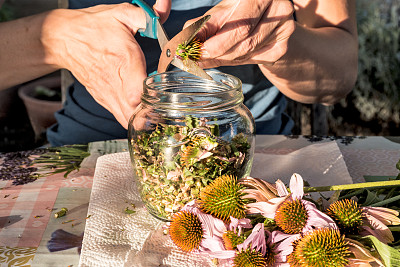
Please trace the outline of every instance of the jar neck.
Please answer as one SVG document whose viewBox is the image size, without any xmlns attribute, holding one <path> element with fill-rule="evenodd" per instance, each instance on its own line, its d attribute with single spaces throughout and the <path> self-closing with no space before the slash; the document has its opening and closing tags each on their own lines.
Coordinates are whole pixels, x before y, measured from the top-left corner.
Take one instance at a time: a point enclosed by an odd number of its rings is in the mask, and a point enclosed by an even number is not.
<svg viewBox="0 0 400 267">
<path fill-rule="evenodd" d="M 199 109 L 203 111 L 211 111 L 232 108 L 243 103 L 242 83 L 238 78 L 231 75 L 222 73 L 215 71 L 210 71 L 206 72 L 214 79 L 210 80 L 199 78 L 182 71 L 173 71 L 154 75 L 145 79 L 144 84 L 144 88 L 142 96 L 142 103 L 159 109 L 187 110 L 187 111 Z"/>
</svg>

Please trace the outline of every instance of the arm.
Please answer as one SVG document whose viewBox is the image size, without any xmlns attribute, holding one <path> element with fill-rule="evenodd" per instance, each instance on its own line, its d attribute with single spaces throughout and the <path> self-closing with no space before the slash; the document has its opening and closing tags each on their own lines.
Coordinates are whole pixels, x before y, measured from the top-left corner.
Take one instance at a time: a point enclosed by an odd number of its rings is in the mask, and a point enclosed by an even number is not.
<svg viewBox="0 0 400 267">
<path fill-rule="evenodd" d="M 261 69 L 267 78 L 289 97 L 300 102 L 309 103 L 317 102 L 327 104 L 333 104 L 352 90 L 356 80 L 357 74 L 358 47 L 355 8 L 355 1 L 337 0 L 323 0 L 319 1 L 307 0 L 295 0 L 296 15 L 297 21 L 295 30 L 289 39 L 287 53 L 277 62 L 271 66 L 259 64 Z"/>
<path fill-rule="evenodd" d="M 355 0 L 294 0 L 297 22 L 293 20 L 293 5 L 287 0 L 256 0 L 240 1 L 224 0 L 208 12 L 212 17 L 199 37 L 207 39 L 204 44 L 205 52 L 200 66 L 208 68 L 227 65 L 258 64 L 266 77 L 289 97 L 300 102 L 309 103 L 317 102 L 331 104 L 337 101 L 348 93 L 354 85 L 357 73 L 357 39 L 355 9 Z"/>
<path fill-rule="evenodd" d="M 140 102 L 143 81 L 147 76 L 145 59 L 142 51 L 134 36 L 139 28 L 144 28 L 145 22 L 145 16 L 142 9 L 128 3 L 114 5 L 101 5 L 79 10 L 57 9 L 44 13 L 0 24 L 0 82 L 0 88 L 4 88 L 33 79 L 61 68 L 68 69 L 86 88 L 96 101 L 112 113 L 122 126 L 127 127 L 129 119 Z M 171 2 L 167 0 L 159 0 L 154 7 L 165 21 L 168 16 Z"/>
<path fill-rule="evenodd" d="M 57 70 L 57 66 L 53 66 L 46 63 L 46 53 L 43 45 L 40 39 L 41 33 L 41 27 L 49 13 L 44 13 L 44 14 L 28 17 L 12 21 L 0 23 L 0 47 L 0 90 L 10 87 L 19 83 L 25 82 Z"/>
</svg>

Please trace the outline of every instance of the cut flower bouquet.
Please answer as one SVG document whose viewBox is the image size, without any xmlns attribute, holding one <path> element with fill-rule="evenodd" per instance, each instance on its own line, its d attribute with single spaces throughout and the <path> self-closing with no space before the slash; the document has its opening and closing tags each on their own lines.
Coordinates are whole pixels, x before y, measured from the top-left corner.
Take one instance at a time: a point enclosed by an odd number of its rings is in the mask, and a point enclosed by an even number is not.
<svg viewBox="0 0 400 267">
<path fill-rule="evenodd" d="M 319 197 L 316 201 L 306 192 L 319 191 L 315 188 L 304 187 L 303 177 L 296 173 L 291 178 L 288 189 L 280 179 L 274 185 L 258 178 L 247 177 L 237 180 L 233 175 L 224 175 L 214 180 L 201 191 L 199 198 L 188 203 L 178 212 L 173 215 L 172 220 L 167 226 L 171 239 L 181 250 L 211 257 L 217 266 L 371 266 L 400 266 L 399 233 L 400 218 L 398 208 L 389 208 L 375 205 L 367 206 L 363 204 L 372 202 L 365 200 L 358 190 L 342 190 L 338 187 L 330 198 Z M 392 196 L 396 189 L 393 185 L 389 190 L 387 196 Z M 387 181 L 395 186 L 399 186 L 399 180 Z M 375 201 L 375 204 L 386 204 L 390 202 Z M 349 185 L 348 188 L 363 188 L 356 185 Z"/>
</svg>

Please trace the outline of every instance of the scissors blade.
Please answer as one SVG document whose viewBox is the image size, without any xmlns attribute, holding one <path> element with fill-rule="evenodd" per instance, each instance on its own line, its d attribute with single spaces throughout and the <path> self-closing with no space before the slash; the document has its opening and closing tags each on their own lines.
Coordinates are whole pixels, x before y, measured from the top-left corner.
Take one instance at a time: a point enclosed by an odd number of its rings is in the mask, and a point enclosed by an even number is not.
<svg viewBox="0 0 400 267">
<path fill-rule="evenodd" d="M 163 49 L 169 41 L 169 39 L 166 33 L 164 28 L 163 27 L 160 23 L 158 19 L 156 24 L 157 28 L 157 38 L 160 46 L 162 50 L 164 50 Z"/>
<path fill-rule="evenodd" d="M 185 71 L 197 76 L 207 79 L 212 80 L 211 76 L 210 76 L 193 61 L 188 59 L 182 60 L 176 57 L 176 51 L 177 47 L 181 44 L 190 42 L 196 35 L 204 24 L 212 17 L 209 15 L 203 17 L 184 29 L 170 40 L 165 45 L 162 49 L 162 54 L 161 54 L 158 66 L 158 73 L 165 72 L 170 64 L 172 64 L 177 67 Z M 162 31 L 159 31 L 159 38 L 162 34 Z M 161 46 L 161 42 L 159 39 L 160 44 Z"/>
<path fill-rule="evenodd" d="M 176 47 L 180 44 L 185 43 L 189 43 L 197 34 L 204 25 L 211 17 L 211 15 L 206 15 L 190 25 L 184 29 L 172 38 L 170 43 L 175 45 L 176 43 Z"/>
<path fill-rule="evenodd" d="M 205 79 L 212 80 L 214 79 L 209 75 L 193 61 L 189 59 L 182 60 L 177 58 L 174 58 L 171 62 L 171 64 L 182 70 L 190 73 L 194 75 Z"/>
</svg>

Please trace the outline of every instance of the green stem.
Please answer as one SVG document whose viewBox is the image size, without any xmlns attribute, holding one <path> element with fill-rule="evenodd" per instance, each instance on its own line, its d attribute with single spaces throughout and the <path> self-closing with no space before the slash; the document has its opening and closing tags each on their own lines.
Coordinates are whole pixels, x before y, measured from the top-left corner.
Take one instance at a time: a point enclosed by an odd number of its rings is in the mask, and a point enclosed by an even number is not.
<svg viewBox="0 0 400 267">
<path fill-rule="evenodd" d="M 393 232 L 400 232 L 400 226 L 389 226 L 389 229 Z"/>
<path fill-rule="evenodd" d="M 344 190 L 356 189 L 365 188 L 377 187 L 396 186 L 400 186 L 400 180 L 392 180 L 388 181 L 380 181 L 374 182 L 358 183 L 354 184 L 336 185 L 329 186 L 313 187 L 304 187 L 304 191 L 305 193 L 316 192 L 331 191 Z"/>
<path fill-rule="evenodd" d="M 372 207 L 378 207 L 394 202 L 398 200 L 400 200 L 400 195 L 398 195 L 398 196 L 378 202 L 370 205 Z"/>
</svg>

